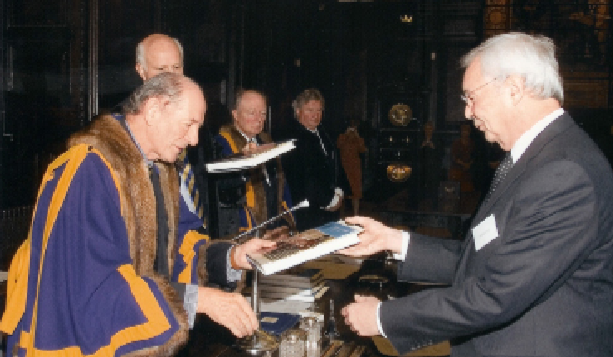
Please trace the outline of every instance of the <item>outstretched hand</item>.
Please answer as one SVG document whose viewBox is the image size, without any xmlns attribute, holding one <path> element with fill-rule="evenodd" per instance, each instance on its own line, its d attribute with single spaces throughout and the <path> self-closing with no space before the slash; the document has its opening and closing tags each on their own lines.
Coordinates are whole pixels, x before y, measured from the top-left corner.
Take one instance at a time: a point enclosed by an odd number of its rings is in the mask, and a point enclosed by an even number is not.
<svg viewBox="0 0 613 357">
<path fill-rule="evenodd" d="M 240 293 L 229 293 L 214 288 L 200 287 L 198 295 L 198 313 L 204 313 L 208 316 L 215 322 L 228 328 L 232 334 L 240 338 L 251 335 L 259 327 L 256 315 L 247 300 Z"/>
<path fill-rule="evenodd" d="M 348 223 L 363 226 L 364 230 L 359 236 L 360 240 L 358 244 L 345 249 L 339 250 L 338 253 L 350 256 L 364 256 L 376 254 L 382 251 L 389 250 L 398 254 L 402 253 L 402 231 L 389 227 L 371 218 L 357 216 L 344 219 Z"/>
<path fill-rule="evenodd" d="M 234 261 L 238 268 L 246 270 L 252 269 L 251 265 L 247 259 L 247 254 L 254 253 L 264 249 L 274 248 L 277 244 L 273 241 L 256 238 L 254 238 L 240 245 L 235 246 L 232 253 L 234 256 Z"/>
</svg>

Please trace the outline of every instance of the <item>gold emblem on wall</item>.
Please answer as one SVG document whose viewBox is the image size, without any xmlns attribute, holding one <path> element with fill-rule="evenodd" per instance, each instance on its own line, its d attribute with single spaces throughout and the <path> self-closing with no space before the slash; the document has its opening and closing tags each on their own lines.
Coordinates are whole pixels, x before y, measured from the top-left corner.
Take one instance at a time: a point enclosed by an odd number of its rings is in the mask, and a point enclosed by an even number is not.
<svg viewBox="0 0 613 357">
<path fill-rule="evenodd" d="M 398 103 L 400 104 L 393 105 L 388 114 L 388 118 L 394 126 L 407 126 L 411 120 L 413 115 L 411 108 L 407 104 Z"/>
<path fill-rule="evenodd" d="M 413 169 L 406 164 L 396 163 L 395 164 L 391 164 L 387 166 L 387 176 L 390 181 L 395 182 L 403 182 L 407 180 L 410 176 Z"/>
</svg>

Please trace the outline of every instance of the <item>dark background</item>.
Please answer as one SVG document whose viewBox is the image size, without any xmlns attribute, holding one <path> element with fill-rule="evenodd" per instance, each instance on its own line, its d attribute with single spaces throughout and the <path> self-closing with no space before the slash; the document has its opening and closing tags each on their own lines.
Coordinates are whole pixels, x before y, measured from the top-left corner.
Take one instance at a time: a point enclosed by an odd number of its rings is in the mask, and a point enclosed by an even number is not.
<svg viewBox="0 0 613 357">
<path fill-rule="evenodd" d="M 345 130 L 349 119 L 357 119 L 370 151 L 363 158 L 365 196 L 381 200 L 403 188 L 419 188 L 420 162 L 418 150 L 424 122 L 431 121 L 436 125 L 435 135 L 443 151 L 442 172 L 447 168 L 449 144 L 458 136 L 458 126 L 463 120 L 463 104 L 459 98 L 462 75 L 458 62 L 461 55 L 488 36 L 511 30 L 548 34 L 557 41 L 564 76 L 567 108 L 611 158 L 611 69 L 610 0 L 487 0 L 419 0 L 358 2 L 314 0 L 126 0 L 2 0 L 0 19 L 0 55 L 1 75 L 0 110 L 3 134 L 0 138 L 0 209 L 33 205 L 44 168 L 62 151 L 65 138 L 88 123 L 93 116 L 116 105 L 141 82 L 134 71 L 134 51 L 137 43 L 146 35 L 159 31 L 180 39 L 185 49 L 185 72 L 204 86 L 210 107 L 207 119 L 213 133 L 228 117 L 227 107 L 239 87 L 258 88 L 268 95 L 270 107 L 269 130 L 275 137 L 292 117 L 290 103 L 297 93 L 308 87 L 319 88 L 327 100 L 323 123 L 333 138 Z M 391 106 L 401 103 L 411 107 L 413 115 L 407 127 L 393 126 L 387 119 Z M 391 183 L 385 175 L 388 165 L 399 163 L 415 168 L 407 182 Z M 474 132 L 474 140 L 485 150 L 482 135 Z"/>
</svg>

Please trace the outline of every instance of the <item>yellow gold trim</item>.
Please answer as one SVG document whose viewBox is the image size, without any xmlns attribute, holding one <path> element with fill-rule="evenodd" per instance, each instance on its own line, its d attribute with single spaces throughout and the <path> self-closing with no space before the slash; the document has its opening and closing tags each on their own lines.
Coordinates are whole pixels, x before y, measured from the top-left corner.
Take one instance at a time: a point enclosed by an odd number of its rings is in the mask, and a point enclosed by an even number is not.
<svg viewBox="0 0 613 357">
<path fill-rule="evenodd" d="M 195 231 L 189 231 L 185 236 L 181 245 L 178 251 L 183 257 L 183 260 L 186 266 L 184 270 L 178 275 L 178 282 L 187 284 L 191 284 L 193 266 L 194 262 L 193 260 L 195 253 L 194 246 L 203 240 L 207 242 L 209 241 L 209 237 L 206 235 L 202 235 Z"/>
</svg>

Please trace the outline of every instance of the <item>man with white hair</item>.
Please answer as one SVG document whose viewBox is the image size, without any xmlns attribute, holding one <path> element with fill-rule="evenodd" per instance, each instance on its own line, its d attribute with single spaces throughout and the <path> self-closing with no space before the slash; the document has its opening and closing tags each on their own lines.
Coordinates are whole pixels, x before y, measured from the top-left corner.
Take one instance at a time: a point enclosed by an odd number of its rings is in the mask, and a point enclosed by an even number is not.
<svg viewBox="0 0 613 357">
<path fill-rule="evenodd" d="M 346 219 L 351 223 L 363 225 L 365 229 L 359 244 L 341 252 L 350 255 L 366 255 L 389 249 L 400 259 L 398 278 L 406 281 L 441 282 L 448 286 L 430 289 L 391 301 L 380 302 L 376 299 L 356 296 L 356 301 L 343 308 L 342 313 L 348 326 L 360 335 L 385 335 L 401 353 L 446 340 L 451 341 L 451 356 L 578 356 L 605 357 L 613 355 L 613 178 L 610 165 L 595 144 L 562 108 L 563 89 L 553 42 L 548 37 L 514 33 L 492 37 L 466 55 L 461 62 L 465 69 L 462 98 L 466 104 L 465 114 L 490 142 L 498 143 L 507 154 L 496 173 L 491 189 L 478 210 L 463 242 L 432 238 L 412 232 L 402 232 L 365 217 Z"/>
<path fill-rule="evenodd" d="M 225 216 L 227 222 L 220 222 L 220 236 L 231 236 L 248 231 L 271 218 L 291 209 L 292 203 L 290 192 L 281 165 L 281 160 L 277 158 L 253 169 L 231 174 L 226 174 L 219 180 L 220 204 L 219 212 Z M 267 102 L 266 97 L 263 93 L 256 90 L 241 90 L 237 92 L 234 108 L 231 112 L 233 119 L 232 124 L 222 126 L 219 133 L 214 139 L 218 147 L 218 154 L 222 157 L 226 157 L 240 153 L 249 153 L 260 145 L 272 143 L 270 135 L 263 131 L 267 113 Z M 267 225 L 266 230 L 285 225 L 295 230 L 294 215 L 290 212 L 277 221 Z"/>
<path fill-rule="evenodd" d="M 198 219 L 184 218 L 175 163 L 177 156 L 189 145 L 197 145 L 198 129 L 204 121 L 206 105 L 201 88 L 189 78 L 174 73 L 162 73 L 146 81 L 132 93 L 125 107 L 125 115 L 103 115 L 70 138 L 67 151 L 51 164 L 43 178 L 29 236 L 16 254 L 11 265 L 7 305 L 0 322 L 0 330 L 7 333 L 9 353 L 21 356 L 48 354 L 130 356 L 172 356 L 183 346 L 196 313 L 202 313 L 240 337 L 252 334 L 258 327 L 257 317 L 242 295 L 197 285 L 198 253 L 201 247 L 206 247 L 206 269 L 211 278 L 222 284 L 230 284 L 230 271 L 252 268 L 245 255 L 275 244 L 269 241 L 254 239 L 241 245 L 211 244 Z"/>
<path fill-rule="evenodd" d="M 211 146 L 211 139 L 207 126 L 203 125 L 199 131 L 200 143 L 198 147 L 187 148 L 179 155 L 181 183 L 181 195 L 189 210 L 196 215 L 207 225 L 208 183 L 207 173 L 204 169 L 204 158 L 213 156 L 205 149 Z M 165 72 L 184 74 L 184 50 L 179 40 L 164 34 L 155 33 L 147 36 L 136 46 L 136 58 L 135 69 L 143 81 Z"/>
<path fill-rule="evenodd" d="M 139 75 L 144 81 L 162 72 L 169 72 L 183 74 L 184 67 L 183 62 L 183 47 L 177 39 L 163 34 L 152 34 L 143 39 L 137 46 L 136 53 L 136 63 L 135 68 Z"/>
</svg>

